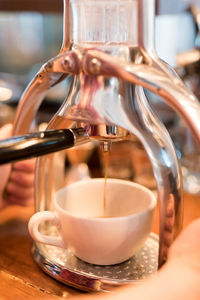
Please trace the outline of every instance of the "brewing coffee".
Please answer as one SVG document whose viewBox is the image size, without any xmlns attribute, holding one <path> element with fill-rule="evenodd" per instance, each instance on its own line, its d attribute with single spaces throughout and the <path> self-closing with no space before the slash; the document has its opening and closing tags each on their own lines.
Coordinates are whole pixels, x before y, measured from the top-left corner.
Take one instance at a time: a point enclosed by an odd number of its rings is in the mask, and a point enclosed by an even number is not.
<svg viewBox="0 0 200 300">
<path fill-rule="evenodd" d="M 106 214 L 106 189 L 107 181 L 108 171 L 109 157 L 109 153 L 111 152 L 107 151 L 104 151 L 105 168 L 104 179 L 105 177 L 104 188 L 104 216 L 102 217 L 107 217 Z"/>
<path fill-rule="evenodd" d="M 55 194 L 54 199 L 54 211 L 42 211 L 35 214 L 29 221 L 29 231 L 31 235 L 36 241 L 59 247 L 71 249 L 74 255 L 87 262 L 92 264 L 103 265 L 110 265 L 120 263 L 132 257 L 143 245 L 150 232 L 152 227 L 156 203 L 156 199 L 153 193 L 142 186 L 129 181 L 108 178 L 106 194 L 107 196 L 107 209 L 108 215 L 117 217 L 109 218 L 96 218 L 103 215 L 103 190 L 105 182 L 104 178 L 95 178 L 76 182 L 64 187 Z M 38 230 L 44 221 L 49 221 L 52 225 L 56 225 L 61 236 L 50 236 L 44 235 Z"/>
</svg>

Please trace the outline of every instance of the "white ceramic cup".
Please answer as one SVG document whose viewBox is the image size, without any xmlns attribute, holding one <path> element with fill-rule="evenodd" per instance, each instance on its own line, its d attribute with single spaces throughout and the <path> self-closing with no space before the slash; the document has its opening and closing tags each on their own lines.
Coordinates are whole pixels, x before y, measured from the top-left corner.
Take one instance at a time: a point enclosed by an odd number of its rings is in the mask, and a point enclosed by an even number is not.
<svg viewBox="0 0 200 300">
<path fill-rule="evenodd" d="M 104 219 L 104 179 L 90 179 L 84 181 L 73 183 L 60 190 L 55 194 L 54 201 L 54 211 L 42 211 L 37 213 L 32 216 L 29 222 L 29 231 L 32 237 L 35 241 L 47 244 L 70 249 L 79 258 L 89 263 L 101 265 L 110 265 L 120 263 L 132 257 L 144 244 L 152 228 L 156 203 L 156 199 L 153 193 L 146 188 L 138 184 L 124 180 L 114 179 L 107 179 L 106 190 L 106 216 Z M 48 236 L 39 232 L 39 225 L 45 221 L 49 221 L 58 228 L 61 237 Z"/>
</svg>

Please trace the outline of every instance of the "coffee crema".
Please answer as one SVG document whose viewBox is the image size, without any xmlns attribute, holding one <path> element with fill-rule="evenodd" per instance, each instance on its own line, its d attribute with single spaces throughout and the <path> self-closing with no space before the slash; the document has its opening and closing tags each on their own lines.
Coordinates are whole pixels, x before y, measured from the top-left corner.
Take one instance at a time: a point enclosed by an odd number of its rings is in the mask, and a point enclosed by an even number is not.
<svg viewBox="0 0 200 300">
<path fill-rule="evenodd" d="M 109 216 L 105 215 L 103 216 L 99 216 L 95 218 L 115 218 L 115 216 Z"/>
</svg>

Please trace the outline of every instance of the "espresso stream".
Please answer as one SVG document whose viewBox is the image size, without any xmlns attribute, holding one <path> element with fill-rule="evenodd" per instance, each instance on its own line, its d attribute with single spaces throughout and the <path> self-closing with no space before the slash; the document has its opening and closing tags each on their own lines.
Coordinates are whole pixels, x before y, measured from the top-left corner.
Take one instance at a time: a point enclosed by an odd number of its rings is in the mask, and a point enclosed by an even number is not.
<svg viewBox="0 0 200 300">
<path fill-rule="evenodd" d="M 103 217 L 109 217 L 106 214 L 106 192 L 107 180 L 108 172 L 109 156 L 109 151 L 105 151 L 103 152 L 105 163 L 105 171 L 104 178 L 105 176 L 104 189 L 104 213 Z"/>
</svg>

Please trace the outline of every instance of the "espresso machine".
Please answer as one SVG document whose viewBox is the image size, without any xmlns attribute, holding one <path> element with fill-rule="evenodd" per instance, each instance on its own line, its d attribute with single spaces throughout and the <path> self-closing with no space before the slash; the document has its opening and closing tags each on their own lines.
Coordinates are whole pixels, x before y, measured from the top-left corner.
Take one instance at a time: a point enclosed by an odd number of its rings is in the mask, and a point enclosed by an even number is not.
<svg viewBox="0 0 200 300">
<path fill-rule="evenodd" d="M 150 275 L 166 261 L 169 247 L 180 231 L 182 226 L 183 208 L 182 175 L 174 146 L 167 131 L 157 115 L 153 112 L 150 102 L 145 93 L 146 88 L 160 96 L 184 119 L 200 144 L 200 103 L 195 97 L 184 85 L 173 69 L 158 57 L 154 49 L 154 11 L 155 5 L 154 0 L 64 0 L 63 42 L 59 54 L 45 63 L 27 87 L 18 106 L 14 126 L 14 135 L 21 135 L 30 133 L 37 112 L 49 89 L 69 77 L 71 81 L 69 92 L 61 107 L 52 118 L 47 127 L 46 131 L 72 129 L 78 136 L 78 140 L 82 143 L 95 140 L 107 152 L 114 142 L 128 139 L 132 136 L 136 136 L 141 142 L 149 157 L 157 185 L 157 190 L 160 207 L 160 220 L 159 239 L 153 233 L 148 239 L 145 245 L 135 257 L 119 265 L 111 266 L 98 266 L 87 264 L 73 256 L 69 251 L 46 245 L 35 243 L 33 249 L 34 259 L 45 272 L 54 278 L 64 283 L 83 290 L 106 291 L 115 285 L 133 283 Z M 55 192 L 62 188 L 65 183 L 65 150 L 39 157 L 36 164 L 35 203 L 36 211 L 52 209 L 52 198 Z M 41 230 L 53 235 L 58 234 L 50 225 L 46 224 Z"/>
</svg>

